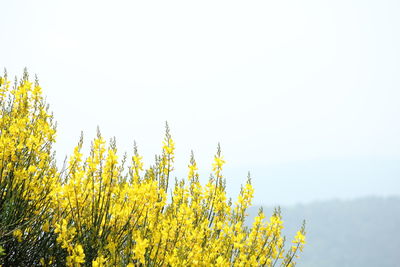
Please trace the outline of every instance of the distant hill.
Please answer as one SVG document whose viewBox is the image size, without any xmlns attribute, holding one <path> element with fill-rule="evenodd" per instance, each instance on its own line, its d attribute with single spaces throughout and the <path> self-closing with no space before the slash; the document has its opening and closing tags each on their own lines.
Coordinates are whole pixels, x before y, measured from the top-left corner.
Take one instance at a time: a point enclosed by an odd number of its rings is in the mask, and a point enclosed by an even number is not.
<svg viewBox="0 0 400 267">
<path fill-rule="evenodd" d="M 285 228 L 285 234 L 289 243 L 304 219 L 306 219 L 307 244 L 297 266 L 304 267 L 400 267 L 400 197 L 391 197 L 385 198 L 369 197 L 360 199 L 348 201 L 333 200 L 289 207 L 281 207 Z M 253 206 L 248 210 L 250 222 L 257 213 L 260 206 Z M 272 213 L 273 207 L 264 207 L 264 211 L 268 215 Z"/>
</svg>

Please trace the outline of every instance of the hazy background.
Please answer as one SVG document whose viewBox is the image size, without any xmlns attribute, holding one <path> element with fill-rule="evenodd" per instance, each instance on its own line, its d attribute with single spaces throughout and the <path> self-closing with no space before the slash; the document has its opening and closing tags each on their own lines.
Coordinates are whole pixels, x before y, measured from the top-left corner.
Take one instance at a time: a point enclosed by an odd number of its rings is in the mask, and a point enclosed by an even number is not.
<svg viewBox="0 0 400 267">
<path fill-rule="evenodd" d="M 298 261 L 298 267 L 399 267 L 400 237 L 398 229 L 400 222 L 400 197 L 364 197 L 352 200 L 340 201 L 341 200 L 318 201 L 304 205 L 298 205 L 281 208 L 284 218 L 284 227 L 283 231 L 290 241 L 299 228 L 303 219 L 307 217 L 306 230 L 306 243 L 305 248 Z M 256 216 L 259 206 L 249 208 L 249 222 Z M 264 211 L 269 215 L 272 211 L 272 206 L 264 206 Z"/>
<path fill-rule="evenodd" d="M 396 0 L 280 1 L 75 1 L 12 1 L 0 0 L 0 68 L 6 67 L 10 76 L 20 76 L 25 65 L 32 74 L 38 74 L 45 94 L 58 122 L 57 157 L 61 160 L 71 152 L 79 137 L 80 131 L 84 131 L 87 144 L 93 138 L 98 124 L 106 138 L 116 136 L 120 151 L 130 152 L 135 139 L 147 164 L 152 163 L 154 154 L 160 151 L 164 130 L 164 121 L 168 120 L 176 143 L 176 175 L 185 175 L 190 149 L 194 150 L 204 181 L 208 176 L 217 145 L 220 141 L 227 164 L 225 169 L 229 193 L 236 194 L 247 173 L 251 171 L 256 192 L 254 203 L 268 205 L 289 205 L 336 198 L 349 199 L 372 195 L 381 196 L 398 195 L 400 191 L 400 29 L 400 2 Z"/>
</svg>

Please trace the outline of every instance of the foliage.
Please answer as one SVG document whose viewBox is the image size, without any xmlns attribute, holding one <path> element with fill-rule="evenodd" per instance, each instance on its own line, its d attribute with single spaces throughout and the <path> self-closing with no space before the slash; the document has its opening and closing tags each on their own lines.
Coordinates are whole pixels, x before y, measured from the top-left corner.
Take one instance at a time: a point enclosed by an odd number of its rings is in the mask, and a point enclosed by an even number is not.
<svg viewBox="0 0 400 267">
<path fill-rule="evenodd" d="M 55 127 L 52 116 L 48 113 L 46 105 L 41 96 L 41 88 L 37 82 L 31 83 L 26 71 L 22 80 L 15 83 L 12 89 L 6 75 L 0 78 L 0 100 L 1 104 L 0 117 L 0 244 L 7 253 L 0 261 L 7 265 L 38 264 L 35 259 L 49 253 L 54 246 L 52 235 L 42 230 L 43 224 L 51 218 L 50 206 L 51 194 L 55 190 L 58 180 L 58 175 L 51 149 L 55 134 Z"/>
<path fill-rule="evenodd" d="M 204 186 L 200 184 L 196 162 L 192 153 L 188 167 L 188 177 L 170 183 L 170 177 L 173 170 L 175 145 L 167 125 L 161 154 L 156 156 L 155 163 L 146 169 L 135 143 L 133 154 L 127 167 L 127 155 L 119 161 L 115 140 L 111 140 L 108 146 L 99 131 L 92 143 L 89 155 L 85 158 L 82 152 L 83 138 L 79 141 L 64 170 L 59 171 L 56 167 L 51 148 L 55 134 L 55 126 L 41 95 L 41 89 L 37 82 L 31 83 L 25 71 L 24 78 L 11 89 L 6 75 L 0 78 L 1 101 L 0 136 L 0 243 L 6 255 L 0 256 L 0 265 L 56 265 L 81 266 L 233 266 L 294 266 L 294 259 L 305 243 L 304 226 L 298 231 L 291 248 L 285 251 L 284 238 L 281 233 L 283 226 L 279 209 L 267 221 L 261 209 L 251 228 L 245 226 L 246 210 L 250 206 L 254 191 L 249 178 L 243 187 L 235 203 L 227 199 L 225 190 L 226 182 L 222 174 L 224 162 L 219 146 L 214 159 L 212 175 Z"/>
</svg>

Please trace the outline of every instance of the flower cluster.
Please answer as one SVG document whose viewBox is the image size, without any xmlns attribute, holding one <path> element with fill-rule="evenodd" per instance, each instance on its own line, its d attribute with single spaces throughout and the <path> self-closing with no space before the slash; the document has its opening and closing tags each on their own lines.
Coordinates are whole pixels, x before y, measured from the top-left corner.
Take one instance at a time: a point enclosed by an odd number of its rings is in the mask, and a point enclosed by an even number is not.
<svg viewBox="0 0 400 267">
<path fill-rule="evenodd" d="M 54 163 L 52 148 L 56 131 L 52 115 L 48 113 L 48 108 L 41 95 L 41 89 L 36 79 L 35 83 L 30 81 L 26 71 L 22 79 L 11 84 L 6 75 L 0 78 L 0 204 L 0 246 L 5 250 L 6 255 L 0 258 L 0 264 L 9 265 L 30 265 L 34 262 L 24 260 L 25 255 L 34 255 L 38 257 L 52 252 L 52 235 L 43 231 L 43 223 L 51 218 L 51 201 L 53 193 L 59 183 L 59 173 Z"/>
<path fill-rule="evenodd" d="M 26 73 L 23 79 L 11 89 L 6 77 L 0 77 L 1 116 L 0 123 L 0 245 L 4 250 L 4 255 L 0 257 L 0 264 L 11 265 L 124 266 L 273 266 L 277 265 L 292 266 L 299 250 L 304 247 L 304 226 L 296 235 L 292 248 L 285 250 L 281 216 L 278 210 L 267 220 L 261 209 L 251 228 L 245 225 L 246 209 L 250 206 L 254 191 L 249 178 L 242 188 L 236 202 L 227 199 L 225 188 L 227 184 L 222 172 L 224 162 L 219 145 L 212 166 L 213 172 L 205 186 L 200 183 L 197 165 L 193 153 L 190 158 L 187 177 L 170 182 L 173 170 L 175 145 L 167 125 L 161 153 L 150 167 L 145 168 L 135 143 L 130 163 L 126 156 L 119 158 L 114 139 L 107 143 L 99 132 L 91 144 L 90 152 L 86 157 L 82 151 L 83 138 L 78 142 L 64 170 L 60 171 L 55 167 L 50 145 L 54 142 L 55 128 L 41 95 L 41 90 L 37 82 L 32 85 Z"/>
</svg>

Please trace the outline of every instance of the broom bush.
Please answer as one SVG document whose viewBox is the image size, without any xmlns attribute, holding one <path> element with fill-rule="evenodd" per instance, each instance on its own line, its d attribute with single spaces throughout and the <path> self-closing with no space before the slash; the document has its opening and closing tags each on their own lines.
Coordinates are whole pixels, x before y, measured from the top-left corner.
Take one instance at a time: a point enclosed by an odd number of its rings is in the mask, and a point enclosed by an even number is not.
<svg viewBox="0 0 400 267">
<path fill-rule="evenodd" d="M 173 169 L 175 145 L 167 124 L 161 152 L 150 167 L 146 168 L 135 144 L 132 157 L 118 158 L 115 139 L 107 143 L 99 132 L 91 143 L 90 154 L 82 155 L 83 137 L 79 140 L 63 170 L 57 168 L 52 147 L 55 141 L 56 126 L 45 102 L 38 81 L 31 81 L 26 70 L 22 79 L 11 84 L 6 73 L 0 79 L 0 264 L 6 266 L 154 266 L 294 266 L 297 255 L 303 248 L 305 241 L 304 223 L 290 245 L 285 247 L 285 239 L 282 235 L 283 224 L 279 208 L 267 220 L 261 209 L 250 228 L 245 225 L 246 209 L 250 206 L 254 191 L 249 176 L 236 201 L 228 199 L 225 191 L 226 181 L 222 174 L 222 168 L 225 163 L 218 145 L 209 181 L 201 185 L 193 152 L 189 160 L 187 177 L 170 182 Z"/>
</svg>

